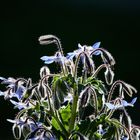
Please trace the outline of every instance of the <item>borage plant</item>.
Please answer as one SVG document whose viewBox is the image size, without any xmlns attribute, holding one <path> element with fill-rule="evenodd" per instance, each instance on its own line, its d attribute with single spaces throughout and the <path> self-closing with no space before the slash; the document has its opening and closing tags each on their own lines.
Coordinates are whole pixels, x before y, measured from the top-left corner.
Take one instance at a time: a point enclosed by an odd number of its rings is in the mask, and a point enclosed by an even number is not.
<svg viewBox="0 0 140 140">
<path fill-rule="evenodd" d="M 115 62 L 114 58 L 108 51 L 103 48 L 99 48 L 100 42 L 95 43 L 93 46 L 82 45 L 78 44 L 78 49 L 72 52 L 68 53 L 66 57 L 64 56 L 60 41 L 56 36 L 50 35 L 40 36 L 39 40 L 40 44 L 45 45 L 52 43 L 58 46 L 58 50 L 54 56 L 44 56 L 40 58 L 47 64 L 40 69 L 40 79 L 38 83 L 33 84 L 31 79 L 17 78 L 19 79 L 0 77 L 1 83 L 6 85 L 6 91 L 0 91 L 0 95 L 9 100 L 19 111 L 13 120 L 11 119 L 6 119 L 13 124 L 12 130 L 15 139 L 36 140 L 102 140 L 100 139 L 109 140 L 139 140 L 140 127 L 132 124 L 131 119 L 126 110 L 127 107 L 133 107 L 137 99 L 136 97 L 131 99 L 127 97 L 132 97 L 133 93 L 137 92 L 135 88 L 129 84 L 121 80 L 114 81 L 114 74 L 113 69 Z M 48 65 L 53 63 L 56 63 L 60 70 L 56 74 L 50 72 Z M 103 69 L 105 70 L 104 75 L 105 76 L 104 81 L 99 79 L 98 73 Z M 100 65 L 95 67 L 95 57 L 101 58 L 103 63 Z M 125 99 L 126 95 L 128 100 L 131 100 L 127 102 Z M 117 96 L 112 96 L 115 92 Z M 118 115 L 115 115 L 116 111 Z"/>
</svg>

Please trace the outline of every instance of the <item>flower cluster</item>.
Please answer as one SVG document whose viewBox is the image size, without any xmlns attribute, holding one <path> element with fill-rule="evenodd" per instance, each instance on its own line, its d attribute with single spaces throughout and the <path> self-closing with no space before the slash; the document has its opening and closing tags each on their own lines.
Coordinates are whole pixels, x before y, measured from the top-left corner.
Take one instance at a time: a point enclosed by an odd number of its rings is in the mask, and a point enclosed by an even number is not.
<svg viewBox="0 0 140 140">
<path fill-rule="evenodd" d="M 15 79 L 11 77 L 9 78 L 0 77 L 1 84 L 5 84 L 7 90 L 3 91 L 0 91 L 0 96 L 4 96 L 4 100 L 8 100 L 15 106 L 13 107 L 19 110 L 14 119 L 7 119 L 10 123 L 14 123 L 12 129 L 14 138 L 18 140 L 20 139 L 31 140 L 78 140 L 76 139 L 85 140 L 102 140 L 100 139 L 109 140 L 127 140 L 129 139 L 134 140 L 139 139 L 140 131 L 140 127 L 132 124 L 131 119 L 126 110 L 127 107 L 133 107 L 138 97 L 132 98 L 133 93 L 137 92 L 135 88 L 129 84 L 121 80 L 114 81 L 114 70 L 115 61 L 112 55 L 108 51 L 103 48 L 100 48 L 100 41 L 90 46 L 78 44 L 78 49 L 71 52 L 64 56 L 60 41 L 56 36 L 52 35 L 40 36 L 39 40 L 40 44 L 45 45 L 52 43 L 56 44 L 59 50 L 52 56 L 44 56 L 40 58 L 47 64 L 40 69 L 40 79 L 38 83 L 32 83 L 32 79 L 27 79 L 21 78 Z M 51 73 L 49 67 L 52 63 L 56 63 L 60 67 L 60 71 L 56 73 Z M 97 67 L 94 57 L 99 57 L 103 63 Z M 99 79 L 98 74 L 102 69 L 105 70 L 103 80 Z M 118 111 L 119 118 L 113 114 Z M 119 95 L 114 97 L 112 93 L 116 93 Z M 131 101 L 125 101 L 126 98 Z"/>
</svg>

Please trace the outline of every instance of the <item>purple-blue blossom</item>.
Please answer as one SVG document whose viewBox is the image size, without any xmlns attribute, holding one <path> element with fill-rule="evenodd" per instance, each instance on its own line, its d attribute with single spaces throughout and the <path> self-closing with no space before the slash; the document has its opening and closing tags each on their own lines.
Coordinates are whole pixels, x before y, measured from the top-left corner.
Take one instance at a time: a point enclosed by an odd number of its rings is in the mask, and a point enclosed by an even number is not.
<svg viewBox="0 0 140 140">
<path fill-rule="evenodd" d="M 20 102 L 13 101 L 15 100 L 10 100 L 10 102 L 16 107 L 14 108 L 18 108 L 20 110 L 31 107 L 33 107 L 33 106 L 28 100 L 25 104 L 23 101 L 23 103 L 19 101 Z"/>
<path fill-rule="evenodd" d="M 24 117 L 20 117 L 20 119 L 10 120 L 12 119 L 7 119 L 8 122 L 19 125 L 21 128 L 26 124 L 28 124 L 30 128 L 31 131 L 35 131 L 37 128 L 42 126 L 42 123 L 38 122 L 34 122 L 32 119 Z"/>
<path fill-rule="evenodd" d="M 73 58 L 78 56 L 80 53 L 85 52 L 90 55 L 91 52 L 99 48 L 100 44 L 100 42 L 96 42 L 98 43 L 93 44 L 93 46 L 85 46 L 87 45 L 81 46 L 82 45 L 78 44 L 78 49 L 72 52 L 68 53 L 67 54 L 67 58 L 69 59 L 73 59 Z M 93 54 L 95 55 L 99 55 L 100 53 L 100 51 L 98 51 Z"/>
<path fill-rule="evenodd" d="M 60 52 L 58 52 L 53 56 L 42 56 L 40 59 L 46 62 L 43 63 L 48 64 L 50 64 L 54 62 L 63 63 L 65 63 L 63 62 L 67 59 L 63 56 L 62 56 Z"/>
<path fill-rule="evenodd" d="M 117 104 L 115 105 L 111 103 L 105 103 L 105 104 L 108 108 L 112 110 L 113 109 L 118 109 L 124 107 L 130 106 L 133 107 L 135 102 L 136 102 L 137 98 L 136 96 L 133 100 L 132 98 L 132 100 L 129 104 L 127 101 L 123 100 L 121 100 L 121 104 Z"/>
</svg>

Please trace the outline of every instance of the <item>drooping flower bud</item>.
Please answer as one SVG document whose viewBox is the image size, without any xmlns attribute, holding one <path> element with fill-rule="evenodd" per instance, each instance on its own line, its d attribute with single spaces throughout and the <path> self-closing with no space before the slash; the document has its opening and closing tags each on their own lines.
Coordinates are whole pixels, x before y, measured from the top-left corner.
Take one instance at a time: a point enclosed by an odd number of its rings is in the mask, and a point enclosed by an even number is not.
<svg viewBox="0 0 140 140">
<path fill-rule="evenodd" d="M 102 50 L 101 57 L 104 63 L 106 64 L 107 63 L 111 65 L 112 66 L 114 66 L 116 62 L 115 61 L 112 55 L 110 54 L 112 53 L 110 53 L 106 50 L 102 48 Z M 106 58 L 106 56 L 107 56 L 107 57 Z"/>
<path fill-rule="evenodd" d="M 30 125 L 27 123 L 26 123 L 22 125 L 21 128 L 23 136 L 25 137 L 31 132 Z"/>
<path fill-rule="evenodd" d="M 134 90 L 135 93 L 137 93 L 137 91 L 133 86 L 129 84 L 124 82 L 124 90 L 131 98 Z"/>
<path fill-rule="evenodd" d="M 124 111 L 120 116 L 120 121 L 130 132 L 131 130 L 132 125 L 131 127 L 132 124 L 132 121 L 130 117 L 126 111 L 125 109 Z"/>
<path fill-rule="evenodd" d="M 95 70 L 94 62 L 91 60 L 90 56 L 88 56 L 85 52 L 85 60 L 87 67 L 88 73 L 93 73 Z"/>
<path fill-rule="evenodd" d="M 47 93 L 45 85 L 41 82 L 40 82 L 38 86 L 38 90 L 39 94 L 42 99 L 46 98 L 47 94 L 46 95 L 46 91 Z"/>
<path fill-rule="evenodd" d="M 43 66 L 40 70 L 40 77 L 42 78 L 47 75 L 50 74 L 50 71 L 48 67 L 47 66 Z"/>
<path fill-rule="evenodd" d="M 21 99 L 22 103 L 23 102 L 25 101 L 33 95 L 33 91 L 32 93 L 33 89 L 36 89 L 34 88 L 38 85 L 36 84 L 31 87 L 25 90 Z"/>
<path fill-rule="evenodd" d="M 106 70 L 104 74 L 105 74 L 105 79 L 107 84 L 110 85 L 113 83 L 114 75 L 114 73 L 110 67 L 106 67 Z"/>
<path fill-rule="evenodd" d="M 79 107 L 86 107 L 88 105 L 90 97 L 90 95 L 88 91 L 88 87 L 86 87 L 80 94 L 80 102 Z"/>
<path fill-rule="evenodd" d="M 132 138 L 134 140 L 139 140 L 140 136 L 140 129 L 138 128 L 136 127 L 138 126 L 134 126 L 131 132 Z"/>
<path fill-rule="evenodd" d="M 27 82 L 26 88 L 27 87 L 28 88 L 32 86 L 32 79 L 30 77 Z"/>
<path fill-rule="evenodd" d="M 14 124 L 12 128 L 13 134 L 15 139 L 19 140 L 21 137 L 21 129 L 19 125 L 15 124 Z"/>
</svg>

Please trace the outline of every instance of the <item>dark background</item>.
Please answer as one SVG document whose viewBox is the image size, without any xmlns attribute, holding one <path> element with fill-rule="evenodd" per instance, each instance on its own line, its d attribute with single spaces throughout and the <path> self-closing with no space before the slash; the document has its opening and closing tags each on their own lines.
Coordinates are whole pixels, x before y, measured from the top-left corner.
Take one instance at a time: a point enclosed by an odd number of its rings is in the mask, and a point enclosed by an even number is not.
<svg viewBox="0 0 140 140">
<path fill-rule="evenodd" d="M 7 77 L 23 77 L 25 78 L 32 77 L 34 82 L 39 80 L 39 70 L 43 63 L 40 59 L 41 56 L 53 54 L 56 49 L 54 45 L 50 45 L 46 47 L 38 45 L 38 37 L 45 34 L 53 34 L 60 38 L 62 43 L 63 47 L 65 53 L 77 48 L 78 43 L 90 45 L 98 41 L 101 41 L 101 47 L 105 48 L 110 51 L 115 58 L 117 63 L 115 67 L 116 79 L 122 79 L 127 82 L 130 83 L 136 87 L 138 91 L 138 97 L 140 97 L 139 93 L 140 89 L 139 84 L 140 58 L 139 50 L 140 44 L 140 2 L 133 0 L 116 1 L 84 0 L 60 0 L 56 1 L 38 0 L 30 0 L 8 1 L 6 0 L 0 4 L 1 9 L 0 26 L 0 76 Z M 0 140 L 12 140 L 11 129 L 12 125 L 6 121 L 6 118 L 14 118 L 14 113 L 11 106 L 7 101 L 5 102 L 1 96 L 0 99 Z M 129 110 L 135 124 L 140 125 L 140 112 L 139 114 L 140 99 L 138 98 L 135 108 Z"/>
</svg>

